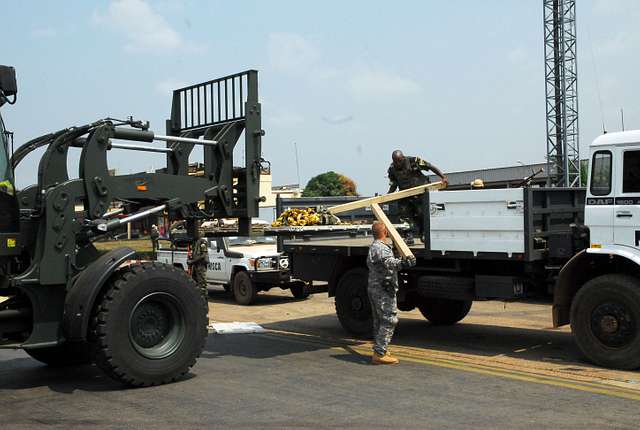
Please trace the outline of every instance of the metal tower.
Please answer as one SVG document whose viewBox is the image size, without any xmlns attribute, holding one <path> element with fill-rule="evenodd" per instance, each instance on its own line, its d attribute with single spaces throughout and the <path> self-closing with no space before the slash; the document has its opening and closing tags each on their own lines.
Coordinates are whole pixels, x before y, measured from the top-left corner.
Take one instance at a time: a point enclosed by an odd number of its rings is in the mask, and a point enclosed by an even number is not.
<svg viewBox="0 0 640 430">
<path fill-rule="evenodd" d="M 546 108 L 547 160 L 550 186 L 563 187 L 575 187 L 580 185 L 580 173 L 578 115 L 576 25 L 575 0 L 544 0 L 544 33 Z"/>
</svg>

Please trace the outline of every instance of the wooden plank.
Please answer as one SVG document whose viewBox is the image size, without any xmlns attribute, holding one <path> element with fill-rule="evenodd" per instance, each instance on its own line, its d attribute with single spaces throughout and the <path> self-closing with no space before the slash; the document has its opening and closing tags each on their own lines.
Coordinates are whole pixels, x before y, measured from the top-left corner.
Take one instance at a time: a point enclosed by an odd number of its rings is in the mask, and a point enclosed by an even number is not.
<svg viewBox="0 0 640 430">
<path fill-rule="evenodd" d="M 375 203 L 376 204 L 398 200 L 404 198 L 422 194 L 427 190 L 436 190 L 446 187 L 442 182 L 438 181 L 430 184 L 426 184 L 388 194 L 363 199 L 331 207 L 326 210 L 334 215 L 336 214 L 369 206 Z"/>
<path fill-rule="evenodd" d="M 380 221 L 385 224 L 387 230 L 401 257 L 413 256 L 412 252 L 393 225 L 381 208 L 376 202 L 370 205 L 376 218 Z"/>
</svg>

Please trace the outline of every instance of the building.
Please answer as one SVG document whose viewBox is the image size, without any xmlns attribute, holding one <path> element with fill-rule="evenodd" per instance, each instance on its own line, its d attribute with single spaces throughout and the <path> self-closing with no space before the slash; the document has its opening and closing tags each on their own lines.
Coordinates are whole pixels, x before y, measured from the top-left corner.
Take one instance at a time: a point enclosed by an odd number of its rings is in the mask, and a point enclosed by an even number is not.
<svg viewBox="0 0 640 430">
<path fill-rule="evenodd" d="M 535 186 L 545 186 L 549 177 L 547 170 L 548 167 L 546 163 L 537 163 L 533 164 L 525 164 L 513 166 L 465 171 L 453 172 L 446 172 L 449 182 L 448 190 L 455 190 L 470 189 L 472 180 L 481 179 L 484 183 L 485 188 L 511 188 L 521 186 L 524 179 L 535 173 L 541 171 L 531 180 L 530 185 Z M 434 182 L 439 180 L 438 175 L 429 175 L 430 182 Z"/>
</svg>

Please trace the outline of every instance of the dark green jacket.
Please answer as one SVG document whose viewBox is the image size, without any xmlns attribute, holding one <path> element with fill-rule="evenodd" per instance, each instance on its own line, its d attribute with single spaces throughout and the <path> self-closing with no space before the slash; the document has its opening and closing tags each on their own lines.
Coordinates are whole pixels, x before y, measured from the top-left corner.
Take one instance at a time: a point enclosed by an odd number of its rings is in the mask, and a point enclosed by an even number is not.
<svg viewBox="0 0 640 430">
<path fill-rule="evenodd" d="M 429 183 L 429 179 L 423 172 L 432 171 L 434 167 L 428 162 L 417 157 L 406 156 L 402 168 L 396 168 L 392 162 L 388 170 L 388 176 L 390 184 L 389 193 L 396 191 L 398 189 L 402 190 Z"/>
</svg>

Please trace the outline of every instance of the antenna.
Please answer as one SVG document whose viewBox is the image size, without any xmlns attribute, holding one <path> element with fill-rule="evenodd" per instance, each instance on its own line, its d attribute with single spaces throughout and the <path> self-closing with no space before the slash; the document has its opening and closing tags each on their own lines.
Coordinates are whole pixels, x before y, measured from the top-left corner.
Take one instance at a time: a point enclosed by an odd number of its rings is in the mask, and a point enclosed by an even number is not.
<svg viewBox="0 0 640 430">
<path fill-rule="evenodd" d="M 621 125 L 622 131 L 625 131 L 624 116 L 624 112 L 622 107 L 620 108 L 621 120 Z"/>
<path fill-rule="evenodd" d="M 297 179 L 299 188 L 300 187 L 302 187 L 301 181 L 300 178 L 299 159 L 298 154 L 298 149 L 297 144 L 298 143 L 294 142 L 295 153 L 296 161 Z"/>
</svg>

